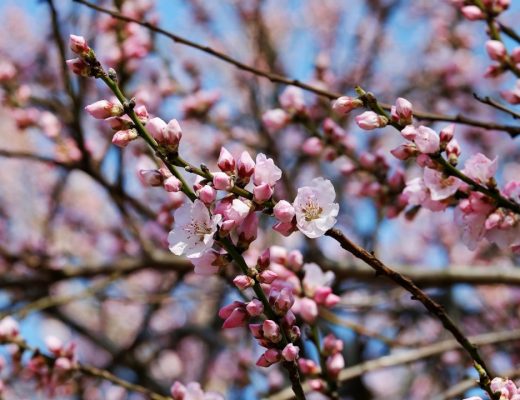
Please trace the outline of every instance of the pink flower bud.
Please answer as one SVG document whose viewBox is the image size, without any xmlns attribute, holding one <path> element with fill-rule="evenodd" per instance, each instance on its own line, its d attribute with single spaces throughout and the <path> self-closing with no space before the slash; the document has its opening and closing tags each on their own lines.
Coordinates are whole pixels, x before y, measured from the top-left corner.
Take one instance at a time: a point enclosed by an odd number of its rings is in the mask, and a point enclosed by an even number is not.
<svg viewBox="0 0 520 400">
<path fill-rule="evenodd" d="M 403 125 L 408 125 L 412 123 L 413 115 L 413 111 L 412 104 L 407 100 L 403 98 L 399 98 L 396 100 L 395 111 L 398 120 L 396 121 Z"/>
<path fill-rule="evenodd" d="M 247 302 L 246 309 L 249 315 L 253 317 L 261 315 L 263 313 L 264 309 L 262 302 L 257 299 L 253 299 L 253 300 L 248 303 Z"/>
<path fill-rule="evenodd" d="M 216 190 L 228 190 L 232 188 L 232 179 L 230 176 L 223 172 L 217 172 L 213 174 L 213 184 Z"/>
<path fill-rule="evenodd" d="M 259 339 L 263 338 L 262 324 L 249 324 L 249 328 L 251 332 L 251 333 L 255 339 Z"/>
<path fill-rule="evenodd" d="M 433 130 L 425 126 L 421 126 L 417 129 L 417 133 L 414 141 L 419 151 L 426 154 L 431 154 L 435 153 L 439 151 L 440 141 L 439 135 Z"/>
<path fill-rule="evenodd" d="M 19 326 L 17 322 L 12 317 L 8 316 L 7 316 L 0 320 L 0 339 L 14 339 L 18 337 L 19 333 Z"/>
<path fill-rule="evenodd" d="M 134 111 L 136 115 L 140 121 L 146 123 L 149 119 L 149 115 L 147 110 L 145 106 L 143 105 L 139 105 L 134 108 Z"/>
<path fill-rule="evenodd" d="M 122 130 L 117 132 L 113 135 L 112 142 L 115 145 L 122 148 L 127 146 L 130 142 L 134 140 L 138 137 L 138 132 L 134 129 L 128 129 L 126 130 Z"/>
<path fill-rule="evenodd" d="M 313 361 L 309 359 L 302 358 L 298 358 L 298 366 L 303 375 L 313 375 L 318 374 L 320 370 L 317 364 Z"/>
<path fill-rule="evenodd" d="M 268 200 L 272 197 L 274 191 L 272 187 L 267 183 L 263 183 L 263 184 L 254 187 L 253 192 L 254 196 L 254 200 L 259 203 L 262 203 Z"/>
<path fill-rule="evenodd" d="M 267 360 L 272 364 L 277 362 L 280 361 L 281 357 L 281 353 L 279 350 L 275 349 L 268 349 L 264 354 Z"/>
<path fill-rule="evenodd" d="M 294 297 L 291 289 L 287 288 L 283 288 L 281 291 L 274 296 L 270 296 L 270 302 L 273 306 L 274 311 L 279 315 L 285 315 L 291 308 L 294 303 Z"/>
<path fill-rule="evenodd" d="M 320 286 L 315 289 L 315 292 L 313 298 L 318 304 L 324 304 L 325 301 L 327 297 L 328 296 L 332 293 L 332 289 L 330 287 L 326 286 Z"/>
<path fill-rule="evenodd" d="M 123 117 L 115 117 L 106 119 L 110 126 L 114 131 L 125 130 L 129 129 L 132 127 L 133 123 L 130 118 L 126 116 L 121 116 Z"/>
<path fill-rule="evenodd" d="M 280 104 L 286 111 L 293 112 L 301 112 L 305 110 L 304 95 L 302 89 L 294 86 L 288 86 L 281 94 L 279 97 Z"/>
<path fill-rule="evenodd" d="M 323 340 L 323 351 L 326 355 L 330 355 L 342 352 L 344 346 L 343 345 L 343 341 L 339 340 L 332 334 L 328 334 Z"/>
<path fill-rule="evenodd" d="M 262 121 L 267 130 L 271 132 L 275 132 L 285 127 L 289 120 L 289 116 L 284 110 L 280 109 L 272 109 L 274 110 L 269 110 L 264 113 L 262 117 Z"/>
<path fill-rule="evenodd" d="M 238 289 L 243 290 L 253 286 L 255 283 L 254 279 L 246 275 L 237 275 L 233 280 L 233 282 Z"/>
<path fill-rule="evenodd" d="M 278 274 L 276 274 L 276 272 L 269 270 L 265 270 L 259 274 L 259 280 L 261 283 L 270 284 L 275 280 L 278 278 Z"/>
<path fill-rule="evenodd" d="M 182 130 L 179 123 L 176 119 L 171 119 L 168 123 L 164 129 L 154 137 L 158 143 L 166 147 L 171 151 L 177 151 L 180 141 L 182 137 Z"/>
<path fill-rule="evenodd" d="M 45 339 L 45 343 L 50 352 L 51 352 L 56 355 L 59 355 L 63 349 L 63 344 L 61 340 L 54 336 L 49 336 Z"/>
<path fill-rule="evenodd" d="M 121 116 L 124 112 L 123 107 L 119 104 L 115 104 L 107 100 L 100 100 L 96 102 L 89 105 L 85 107 L 85 110 L 92 116 L 97 119 L 104 119 L 112 117 L 116 117 Z"/>
<path fill-rule="evenodd" d="M 471 21 L 479 20 L 485 18 L 485 15 L 480 8 L 474 5 L 468 5 L 470 6 L 466 6 L 462 7 L 461 11 L 465 18 Z"/>
<path fill-rule="evenodd" d="M 292 344 L 292 343 L 288 343 L 282 351 L 282 357 L 287 361 L 295 361 L 298 357 L 299 351 L 299 347 Z"/>
<path fill-rule="evenodd" d="M 58 357 L 55 362 L 54 367 L 62 371 L 67 371 L 71 370 L 73 366 L 71 360 L 65 357 Z"/>
<path fill-rule="evenodd" d="M 72 33 L 69 37 L 69 45 L 71 50 L 75 53 L 82 57 L 88 55 L 91 50 L 89 46 L 88 46 L 84 37 L 80 36 L 72 35 Z"/>
<path fill-rule="evenodd" d="M 220 153 L 217 164 L 221 171 L 226 172 L 234 172 L 235 166 L 235 161 L 232 155 L 226 148 L 222 147 Z"/>
<path fill-rule="evenodd" d="M 260 256 L 258 257 L 257 264 L 258 269 L 262 270 L 268 268 L 270 264 L 270 250 L 269 248 L 265 250 L 264 250 Z"/>
<path fill-rule="evenodd" d="M 337 113 L 342 114 L 346 114 L 353 110 L 353 109 L 361 107 L 364 104 L 361 100 L 354 98 L 346 96 L 342 96 L 333 102 L 332 109 Z"/>
<path fill-rule="evenodd" d="M 418 154 L 418 151 L 415 145 L 409 144 L 403 144 L 405 145 L 401 145 L 390 151 L 393 156 L 400 160 L 406 160 Z"/>
<path fill-rule="evenodd" d="M 245 326 L 248 316 L 247 312 L 243 303 L 238 302 L 234 302 L 229 305 L 222 308 L 219 312 L 219 318 L 225 318 L 223 325 L 224 329 L 234 328 L 236 327 Z"/>
<path fill-rule="evenodd" d="M 185 399 L 187 392 L 186 387 L 181 383 L 177 381 L 171 386 L 170 393 L 173 399 L 174 400 L 185 400 Z"/>
<path fill-rule="evenodd" d="M 213 187 L 208 185 L 204 185 L 201 189 L 199 189 L 198 193 L 200 200 L 204 202 L 206 204 L 210 204 L 215 200 L 216 196 L 216 191 Z"/>
<path fill-rule="evenodd" d="M 146 124 L 146 128 L 147 130 L 152 136 L 158 142 L 162 140 L 164 136 L 164 132 L 166 129 L 167 125 L 165 121 L 164 121 L 160 118 L 156 117 L 149 120 Z"/>
<path fill-rule="evenodd" d="M 415 138 L 417 134 L 416 128 L 412 125 L 409 125 L 407 126 L 401 130 L 401 134 L 406 140 L 413 141 Z"/>
<path fill-rule="evenodd" d="M 278 222 L 271 228 L 277 232 L 286 237 L 290 236 L 291 234 L 297 230 L 297 225 L 293 222 Z"/>
<path fill-rule="evenodd" d="M 288 202 L 284 200 L 282 200 L 277 203 L 273 209 L 275 218 L 280 221 L 283 222 L 287 222 L 285 223 L 291 222 L 295 215 L 295 211 L 293 205 Z"/>
<path fill-rule="evenodd" d="M 143 185 L 155 187 L 156 186 L 161 186 L 163 183 L 164 178 L 163 176 L 159 170 L 140 170 L 138 175 L 140 180 Z"/>
<path fill-rule="evenodd" d="M 341 353 L 337 353 L 327 358 L 326 363 L 329 374 L 333 376 L 337 376 L 341 370 L 345 367 L 345 362 L 342 354 Z"/>
<path fill-rule="evenodd" d="M 86 62 L 79 58 L 74 58 L 76 59 L 70 59 L 66 61 L 66 63 L 73 73 L 77 75 L 85 77 L 89 77 L 91 72 L 90 67 Z"/>
<path fill-rule="evenodd" d="M 262 325 L 263 333 L 264 337 L 270 340 L 271 342 L 275 343 L 279 342 L 282 338 L 280 327 L 274 321 L 270 320 L 265 320 Z"/>
<path fill-rule="evenodd" d="M 507 55 L 507 51 L 504 45 L 501 41 L 497 40 L 488 40 L 485 45 L 487 53 L 491 59 L 497 61 L 501 61 L 505 59 Z"/>
<path fill-rule="evenodd" d="M 457 157 L 461 154 L 461 150 L 460 145 L 459 145 L 457 140 L 456 139 L 452 139 L 447 145 L 446 148 L 446 152 L 448 156 L 453 155 L 457 156 Z"/>
<path fill-rule="evenodd" d="M 303 143 L 302 147 L 302 151 L 306 154 L 313 157 L 318 155 L 322 152 L 324 147 L 322 142 L 320 138 L 316 137 L 311 137 L 307 139 Z"/>
<path fill-rule="evenodd" d="M 249 181 L 249 178 L 253 175 L 255 168 L 255 163 L 248 152 L 244 150 L 238 160 L 237 165 L 237 171 L 238 177 L 245 181 Z"/>
<path fill-rule="evenodd" d="M 174 176 L 171 176 L 166 179 L 165 179 L 163 184 L 166 191 L 171 192 L 179 192 L 182 188 L 182 184 L 180 180 Z"/>
<path fill-rule="evenodd" d="M 242 222 L 237 229 L 237 232 L 239 236 L 239 241 L 242 243 L 250 243 L 256 239 L 258 231 L 258 226 L 259 222 L 257 214 L 254 212 L 250 212 L 247 216 Z"/>
<path fill-rule="evenodd" d="M 455 125 L 454 124 L 450 124 L 442 129 L 440 132 L 440 139 L 441 143 L 446 144 L 452 140 L 454 136 Z"/>
<path fill-rule="evenodd" d="M 293 271 L 296 272 L 300 271 L 303 264 L 303 257 L 302 253 L 298 250 L 293 250 L 288 253 L 287 259 L 286 266 L 287 267 Z"/>
<path fill-rule="evenodd" d="M 300 314 L 301 316 L 304 321 L 310 324 L 314 323 L 315 320 L 318 315 L 318 308 L 316 302 L 313 300 L 305 297 L 300 300 Z"/>
<path fill-rule="evenodd" d="M 364 130 L 371 130 L 382 127 L 386 126 L 388 122 L 387 118 L 379 115 L 372 111 L 366 111 L 361 114 L 355 117 L 355 120 L 359 127 Z"/>
</svg>

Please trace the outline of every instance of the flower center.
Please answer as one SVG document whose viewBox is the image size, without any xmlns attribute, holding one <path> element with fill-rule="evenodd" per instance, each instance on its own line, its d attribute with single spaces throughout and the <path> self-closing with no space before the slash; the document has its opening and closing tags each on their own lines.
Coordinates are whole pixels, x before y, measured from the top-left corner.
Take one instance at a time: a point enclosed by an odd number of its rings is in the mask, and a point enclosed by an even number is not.
<svg viewBox="0 0 520 400">
<path fill-rule="evenodd" d="M 305 204 L 301 207 L 301 211 L 303 212 L 305 219 L 308 222 L 319 218 L 320 217 L 323 210 L 315 200 L 311 198 L 308 198 Z"/>
<path fill-rule="evenodd" d="M 211 227 L 203 223 L 192 222 L 187 226 L 187 230 L 193 233 L 198 236 L 202 236 L 202 237 L 207 234 L 211 234 L 212 230 Z"/>
</svg>

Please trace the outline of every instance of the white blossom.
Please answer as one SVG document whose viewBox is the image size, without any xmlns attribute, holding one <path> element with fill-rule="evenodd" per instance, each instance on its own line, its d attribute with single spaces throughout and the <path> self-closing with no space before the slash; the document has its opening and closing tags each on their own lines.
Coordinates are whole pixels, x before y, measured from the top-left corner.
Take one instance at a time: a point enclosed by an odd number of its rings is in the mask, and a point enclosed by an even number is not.
<svg viewBox="0 0 520 400">
<path fill-rule="evenodd" d="M 211 248 L 214 242 L 213 237 L 217 230 L 217 226 L 223 216 L 216 214 L 211 216 L 209 211 L 203 202 L 197 199 L 192 205 L 188 201 L 174 213 L 175 219 L 174 229 L 168 234 L 169 249 L 176 255 L 185 255 L 189 258 L 196 258 L 201 256 L 204 251 Z"/>
<path fill-rule="evenodd" d="M 306 186 L 298 189 L 298 193 L 293 204 L 295 210 L 298 229 L 309 238 L 316 238 L 325 234 L 327 230 L 333 227 L 336 222 L 336 217 L 339 211 L 339 205 L 334 202 L 336 195 L 333 185 L 330 181 L 320 177 L 313 179 L 310 186 Z"/>
</svg>

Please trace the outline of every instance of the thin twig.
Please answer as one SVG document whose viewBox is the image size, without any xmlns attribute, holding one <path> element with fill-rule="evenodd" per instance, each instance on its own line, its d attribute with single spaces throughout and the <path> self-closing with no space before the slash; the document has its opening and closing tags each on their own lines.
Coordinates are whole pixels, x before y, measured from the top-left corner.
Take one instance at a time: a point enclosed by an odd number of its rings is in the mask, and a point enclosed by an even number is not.
<svg viewBox="0 0 520 400">
<path fill-rule="evenodd" d="M 480 102 L 486 104 L 490 106 L 506 113 L 510 115 L 515 119 L 520 119 L 520 113 L 515 112 L 515 111 L 508 108 L 502 104 L 497 101 L 492 99 L 489 96 L 481 97 L 476 94 L 477 93 L 473 93 L 474 98 Z"/>
</svg>

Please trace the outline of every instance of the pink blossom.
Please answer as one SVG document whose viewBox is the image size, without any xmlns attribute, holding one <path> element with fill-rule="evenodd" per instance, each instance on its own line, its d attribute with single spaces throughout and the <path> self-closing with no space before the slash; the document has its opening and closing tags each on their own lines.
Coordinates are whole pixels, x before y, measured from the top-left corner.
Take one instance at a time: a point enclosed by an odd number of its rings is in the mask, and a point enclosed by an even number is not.
<svg viewBox="0 0 520 400">
<path fill-rule="evenodd" d="M 255 240 L 257 236 L 258 232 L 258 227 L 259 221 L 257 213 L 253 211 L 247 214 L 247 215 L 242 221 L 237 228 L 237 233 L 239 237 L 239 242 L 242 243 L 248 244 Z"/>
<path fill-rule="evenodd" d="M 255 186 L 253 190 L 254 198 L 255 201 L 259 203 L 263 203 L 271 198 L 274 192 L 274 190 L 269 184 L 265 183 Z"/>
<path fill-rule="evenodd" d="M 341 370 L 345 367 L 345 362 L 342 354 L 341 353 L 337 353 L 327 358 L 326 363 L 328 372 L 333 376 L 337 376 Z"/>
<path fill-rule="evenodd" d="M 11 316 L 7 316 L 0 320 L 0 339 L 7 340 L 16 339 L 18 336 L 20 331 L 18 323 Z"/>
<path fill-rule="evenodd" d="M 418 154 L 418 150 L 416 146 L 412 144 L 407 143 L 399 146 L 391 150 L 391 154 L 396 158 L 403 161 L 415 156 Z"/>
<path fill-rule="evenodd" d="M 85 77 L 89 77 L 90 75 L 90 67 L 86 62 L 79 58 L 74 58 L 76 59 L 72 59 L 66 60 L 66 63 L 73 73 L 77 75 Z"/>
<path fill-rule="evenodd" d="M 452 176 L 445 176 L 442 172 L 428 168 L 424 168 L 423 180 L 425 185 L 429 190 L 430 194 L 430 198 L 435 201 L 443 200 L 455 194 L 462 184 L 463 182 L 457 178 Z"/>
<path fill-rule="evenodd" d="M 288 202 L 284 200 L 282 200 L 277 203 L 273 209 L 274 215 L 276 219 L 282 222 L 288 223 L 291 222 L 295 215 L 295 211 L 293 205 Z"/>
<path fill-rule="evenodd" d="M 364 130 L 372 130 L 378 128 L 383 127 L 387 125 L 388 121 L 384 116 L 381 116 L 372 111 L 366 111 L 361 114 L 355 117 L 355 120 L 359 127 Z"/>
<path fill-rule="evenodd" d="M 305 275 L 302 282 L 305 294 L 310 297 L 314 297 L 316 290 L 322 287 L 330 287 L 335 278 L 335 274 L 331 271 L 324 272 L 316 263 L 308 263 L 304 264 L 303 268 Z"/>
<path fill-rule="evenodd" d="M 307 139 L 303 143 L 302 147 L 302 151 L 306 154 L 310 156 L 318 156 L 322 152 L 324 147 L 322 142 L 320 138 L 316 137 L 311 137 Z"/>
<path fill-rule="evenodd" d="M 170 176 L 164 180 L 163 185 L 166 191 L 171 192 L 179 192 L 182 188 L 182 183 L 179 179 L 174 176 Z"/>
<path fill-rule="evenodd" d="M 235 168 L 235 160 L 234 158 L 228 150 L 224 147 L 222 147 L 220 153 L 217 164 L 221 171 L 226 172 L 233 172 Z"/>
<path fill-rule="evenodd" d="M 453 138 L 454 137 L 455 125 L 451 124 L 446 126 L 440 131 L 439 137 L 440 135 L 440 142 L 445 144 L 450 142 Z"/>
<path fill-rule="evenodd" d="M 513 105 L 520 104 L 520 79 L 516 81 L 516 83 L 514 89 L 509 91 L 503 91 L 500 93 L 502 97 L 503 98 L 508 102 Z"/>
<path fill-rule="evenodd" d="M 298 357 L 299 351 L 299 347 L 292 344 L 292 343 L 288 343 L 282 351 L 282 357 L 287 361 L 295 361 Z"/>
<path fill-rule="evenodd" d="M 419 151 L 426 154 L 431 154 L 435 153 L 439 151 L 440 141 L 439 135 L 431 129 L 425 126 L 421 126 L 416 129 L 416 134 L 414 139 L 413 139 Z"/>
<path fill-rule="evenodd" d="M 304 321 L 310 324 L 314 323 L 314 322 L 318 315 L 318 308 L 316 302 L 309 298 L 305 297 L 299 300 L 299 313 Z"/>
<path fill-rule="evenodd" d="M 182 137 L 182 131 L 180 126 L 177 120 L 173 119 L 167 124 L 161 119 L 156 117 L 149 120 L 146 124 L 146 128 L 152 136 L 159 144 L 167 147 L 171 150 L 176 150 Z"/>
<path fill-rule="evenodd" d="M 138 174 L 140 180 L 143 185 L 155 187 L 156 186 L 161 186 L 163 183 L 164 178 L 160 171 L 158 170 L 140 170 Z"/>
<path fill-rule="evenodd" d="M 265 320 L 263 323 L 262 328 L 264 337 L 274 343 L 278 343 L 282 338 L 280 327 L 274 321 L 270 320 Z"/>
<path fill-rule="evenodd" d="M 478 242 L 482 239 L 485 233 L 485 222 L 488 216 L 494 209 L 485 196 L 478 192 L 471 192 L 468 199 L 465 199 L 460 202 L 454 213 L 455 222 L 462 231 L 462 240 L 470 250 L 474 250 L 477 246 Z"/>
<path fill-rule="evenodd" d="M 233 280 L 233 282 L 238 289 L 243 290 L 253 286 L 255 282 L 254 279 L 246 275 L 237 275 Z"/>
<path fill-rule="evenodd" d="M 472 21 L 483 19 L 485 18 L 485 15 L 479 7 L 473 5 L 470 5 L 462 7 L 461 11 L 465 18 Z"/>
<path fill-rule="evenodd" d="M 268 158 L 265 154 L 259 153 L 256 158 L 256 166 L 254 172 L 253 181 L 255 185 L 259 185 L 266 184 L 273 187 L 276 183 L 280 179 L 282 175 L 282 171 L 275 164 L 272 158 Z"/>
<path fill-rule="evenodd" d="M 480 184 L 487 185 L 490 179 L 494 177 L 498 167 L 497 162 L 497 158 L 491 160 L 481 153 L 476 153 L 478 154 L 474 155 L 466 161 L 464 170 L 462 172 L 475 181 Z"/>
<path fill-rule="evenodd" d="M 248 152 L 244 151 L 241 155 L 237 162 L 237 173 L 239 177 L 243 180 L 249 181 L 249 179 L 253 174 L 255 170 L 255 163 Z"/>
<path fill-rule="evenodd" d="M 253 299 L 246 305 L 246 309 L 249 315 L 253 317 L 261 315 L 263 313 L 264 309 L 262 302 L 257 299 Z"/>
<path fill-rule="evenodd" d="M 395 119 L 399 124 L 404 125 L 411 125 L 413 118 L 413 109 L 412 105 L 409 101 L 401 97 L 396 100 L 395 109 Z"/>
<path fill-rule="evenodd" d="M 83 36 L 72 35 L 72 33 L 69 37 L 69 46 L 72 51 L 82 57 L 83 57 L 87 56 L 90 52 L 91 50 Z"/>
<path fill-rule="evenodd" d="M 190 260 L 194 266 L 194 273 L 201 275 L 212 275 L 218 273 L 219 269 L 218 261 L 219 255 L 214 250 L 209 250 L 202 253 L 200 257 L 192 258 Z"/>
<path fill-rule="evenodd" d="M 112 142 L 115 145 L 122 148 L 127 146 L 130 142 L 134 140 L 138 137 L 138 132 L 134 129 L 128 129 L 126 130 L 121 130 L 117 132 L 113 135 Z"/>
<path fill-rule="evenodd" d="M 289 121 L 289 116 L 284 110 L 280 109 L 272 109 L 264 113 L 262 117 L 262 121 L 265 127 L 271 132 L 275 132 L 285 127 Z"/>
<path fill-rule="evenodd" d="M 278 98 L 283 109 L 289 112 L 302 112 L 305 108 L 304 95 L 302 89 L 294 86 L 287 86 Z"/>
<path fill-rule="evenodd" d="M 233 184 L 232 178 L 230 176 L 223 172 L 215 172 L 217 173 L 213 173 L 213 186 L 218 190 L 229 190 L 232 188 Z"/>
<path fill-rule="evenodd" d="M 236 301 L 226 306 L 221 308 L 219 312 L 219 317 L 225 320 L 223 324 L 223 328 L 226 329 L 238 327 L 247 325 L 246 324 L 248 316 L 244 303 Z"/>
<path fill-rule="evenodd" d="M 507 55 L 507 51 L 504 45 L 501 41 L 497 40 L 488 40 L 485 45 L 487 53 L 492 60 L 498 61 L 502 61 Z"/>
<path fill-rule="evenodd" d="M 97 119 L 104 119 L 112 117 L 116 117 L 121 116 L 124 112 L 123 107 L 119 104 L 114 103 L 107 100 L 100 100 L 96 102 L 89 105 L 85 107 L 85 110 L 92 116 Z"/>
<path fill-rule="evenodd" d="M 215 200 L 216 196 L 216 191 L 212 186 L 208 185 L 204 185 L 197 192 L 200 199 L 202 201 L 206 204 L 210 204 Z"/>
<path fill-rule="evenodd" d="M 362 106 L 363 102 L 358 99 L 346 96 L 342 96 L 333 102 L 332 109 L 336 112 L 340 114 L 346 114 L 354 109 Z"/>
</svg>

